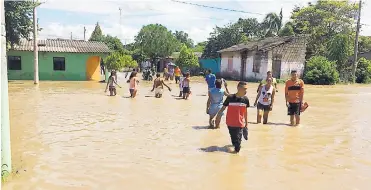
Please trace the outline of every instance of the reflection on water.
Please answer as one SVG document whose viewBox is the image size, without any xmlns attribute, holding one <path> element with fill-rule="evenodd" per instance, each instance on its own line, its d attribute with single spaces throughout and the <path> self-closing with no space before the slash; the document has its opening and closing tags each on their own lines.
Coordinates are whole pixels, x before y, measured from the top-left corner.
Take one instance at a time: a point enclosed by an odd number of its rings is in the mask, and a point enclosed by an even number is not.
<svg viewBox="0 0 371 190">
<path fill-rule="evenodd" d="M 250 133 L 249 141 L 243 141 L 240 156 L 227 153 L 230 140 L 227 128 L 223 125 L 220 130 L 205 130 L 209 117 L 205 114 L 207 84 L 193 84 L 192 89 L 193 94 L 188 101 L 178 100 L 174 97 L 179 93 L 176 84 L 171 84 L 173 92 L 165 92 L 163 99 L 155 99 L 150 92 L 151 87 L 149 83 L 142 82 L 137 99 L 122 98 L 128 95 L 128 85 L 124 82 L 116 97 L 109 97 L 103 93 L 106 84 L 91 82 L 43 82 L 37 87 L 27 81 L 9 82 L 12 150 L 14 170 L 18 172 L 11 181 L 3 185 L 3 189 L 64 189 L 113 189 L 186 189 L 199 190 L 212 189 L 216 190 L 263 189 L 311 189 L 368 189 L 371 184 L 371 121 L 369 109 L 371 102 L 371 86 L 362 86 L 306 87 L 305 99 L 311 105 L 302 117 L 302 126 L 294 128 L 288 126 L 283 93 L 279 91 L 269 125 L 254 125 L 256 110 L 249 107 Z M 256 84 L 251 84 L 247 94 L 252 102 L 255 98 Z M 236 84 L 231 82 L 229 86 L 233 92 Z"/>
</svg>

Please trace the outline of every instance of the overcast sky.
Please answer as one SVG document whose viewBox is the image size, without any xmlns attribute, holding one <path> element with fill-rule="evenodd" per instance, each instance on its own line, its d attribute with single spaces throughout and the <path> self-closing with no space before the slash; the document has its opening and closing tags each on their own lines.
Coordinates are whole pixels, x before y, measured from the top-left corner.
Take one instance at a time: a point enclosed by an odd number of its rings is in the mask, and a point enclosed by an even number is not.
<svg viewBox="0 0 371 190">
<path fill-rule="evenodd" d="M 215 25 L 222 26 L 230 22 L 234 22 L 240 17 L 245 18 L 254 17 L 261 21 L 266 13 L 273 12 L 279 13 L 280 9 L 283 8 L 284 21 L 287 21 L 294 6 L 297 5 L 306 5 L 308 1 L 300 0 L 244 0 L 206 0 L 202 1 L 186 0 L 179 0 L 188 2 L 210 6 L 244 11 L 249 13 L 244 13 L 214 9 L 189 5 L 168 0 L 126 1 L 128 0 L 40 0 L 44 2 L 38 9 L 38 16 L 40 25 L 43 29 L 40 33 L 40 38 L 70 38 L 72 32 L 73 39 L 83 39 L 84 31 L 84 26 L 87 28 L 86 37 L 88 39 L 96 23 L 99 22 L 104 34 L 108 34 L 119 37 L 125 43 L 129 43 L 133 42 L 135 36 L 143 25 L 154 23 L 159 23 L 164 25 L 169 29 L 173 31 L 178 30 L 182 30 L 188 33 L 195 42 L 205 41 Z M 362 12 L 362 23 L 368 25 L 363 25 L 361 34 L 371 36 L 371 0 L 366 0 Z M 120 13 L 119 8 L 122 8 L 121 23 L 121 31 L 120 28 Z"/>
</svg>

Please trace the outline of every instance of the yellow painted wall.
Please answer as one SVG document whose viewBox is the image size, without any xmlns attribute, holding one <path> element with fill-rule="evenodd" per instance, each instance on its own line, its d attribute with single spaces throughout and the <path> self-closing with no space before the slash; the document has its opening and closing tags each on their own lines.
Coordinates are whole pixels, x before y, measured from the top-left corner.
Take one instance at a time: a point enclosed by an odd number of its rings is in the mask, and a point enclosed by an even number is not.
<svg viewBox="0 0 371 190">
<path fill-rule="evenodd" d="M 100 57 L 98 56 L 93 56 L 89 57 L 86 63 L 86 74 L 87 80 L 99 81 L 101 80 L 100 69 Z"/>
</svg>

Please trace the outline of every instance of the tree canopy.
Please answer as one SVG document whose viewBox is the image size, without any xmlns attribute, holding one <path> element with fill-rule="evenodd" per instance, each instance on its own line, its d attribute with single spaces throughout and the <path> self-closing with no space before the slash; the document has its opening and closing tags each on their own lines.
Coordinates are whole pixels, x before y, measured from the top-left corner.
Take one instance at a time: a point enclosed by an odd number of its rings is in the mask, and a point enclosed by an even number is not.
<svg viewBox="0 0 371 190">
<path fill-rule="evenodd" d="M 131 56 L 129 55 L 125 55 L 119 52 L 114 52 L 104 59 L 105 65 L 109 70 L 120 70 L 126 67 L 134 67 L 138 66 L 137 62 L 133 60 Z"/>
<path fill-rule="evenodd" d="M 174 35 L 176 39 L 181 43 L 179 44 L 185 44 L 188 48 L 192 48 L 194 47 L 194 43 L 192 39 L 190 39 L 187 33 L 183 31 L 175 31 Z M 181 49 L 182 45 L 179 46 L 177 51 L 179 51 Z"/>
<path fill-rule="evenodd" d="M 5 21 L 6 39 L 7 43 L 13 46 L 14 44 L 18 44 L 19 43 L 21 38 L 24 38 L 29 39 L 29 35 L 32 33 L 33 29 L 33 7 L 39 5 L 31 1 L 6 1 L 4 2 L 5 14 Z"/>
<path fill-rule="evenodd" d="M 94 30 L 91 35 L 89 39 L 89 41 L 103 41 L 104 36 L 100 26 L 98 22 L 97 23 Z"/>
<path fill-rule="evenodd" d="M 136 47 L 142 50 L 145 55 L 153 60 L 157 58 L 161 58 L 169 56 L 175 51 L 177 43 L 177 41 L 173 34 L 164 26 L 159 24 L 148 24 L 150 25 L 143 26 L 139 33 L 135 38 Z"/>
<path fill-rule="evenodd" d="M 184 68 L 190 68 L 197 67 L 199 66 L 199 62 L 198 59 L 193 52 L 192 49 L 188 48 L 185 44 L 183 44 L 180 52 L 179 57 L 176 61 L 176 64 L 183 69 Z"/>
</svg>

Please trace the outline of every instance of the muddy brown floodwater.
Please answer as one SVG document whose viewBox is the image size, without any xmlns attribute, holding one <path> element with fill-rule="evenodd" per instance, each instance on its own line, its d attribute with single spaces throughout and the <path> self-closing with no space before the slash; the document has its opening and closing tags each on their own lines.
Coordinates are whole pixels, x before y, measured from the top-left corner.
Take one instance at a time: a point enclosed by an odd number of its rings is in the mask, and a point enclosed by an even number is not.
<svg viewBox="0 0 371 190">
<path fill-rule="evenodd" d="M 122 96 L 128 96 L 128 85 L 120 79 L 123 88 L 118 90 L 119 96 L 110 98 L 104 94 L 104 84 L 93 82 L 40 82 L 38 88 L 29 81 L 14 81 L 9 83 L 12 151 L 14 171 L 19 171 L 10 180 L 2 186 L 4 190 L 39 190 L 104 190 L 136 189 L 141 190 L 189 189 L 196 190 L 244 190 L 248 189 L 277 190 L 311 190 L 348 189 L 368 190 L 371 185 L 371 86 L 348 86 L 342 85 L 321 87 L 315 86 L 306 86 L 305 100 L 311 105 L 302 116 L 302 126 L 294 128 L 287 126 L 288 120 L 283 93 L 283 85 L 279 86 L 279 91 L 268 125 L 249 124 L 250 133 L 249 141 L 243 141 L 241 153 L 237 155 L 227 153 L 225 146 L 231 144 L 228 132 L 224 122 L 220 130 L 207 130 L 208 117 L 205 112 L 207 87 L 205 83 L 192 84 L 192 95 L 188 101 L 177 100 L 178 89 L 175 84 L 171 84 L 172 92 L 165 91 L 163 99 L 155 99 L 150 92 L 150 84 L 141 81 L 138 97 L 133 100 Z M 248 95 L 252 105 L 256 94 L 257 84 L 250 83 Z M 249 121 L 255 122 L 256 108 L 249 108 Z M 229 82 L 229 87 L 232 92 L 236 91 L 236 82 Z"/>
</svg>

